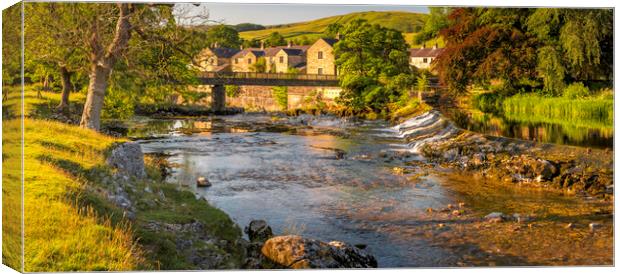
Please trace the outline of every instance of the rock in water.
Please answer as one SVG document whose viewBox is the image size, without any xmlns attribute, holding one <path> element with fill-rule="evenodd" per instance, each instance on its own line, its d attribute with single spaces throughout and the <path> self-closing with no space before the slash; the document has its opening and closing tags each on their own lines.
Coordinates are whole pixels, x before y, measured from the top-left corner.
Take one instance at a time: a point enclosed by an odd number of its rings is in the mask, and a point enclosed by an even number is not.
<svg viewBox="0 0 620 274">
<path fill-rule="evenodd" d="M 107 164 L 117 170 L 117 172 L 123 175 L 131 177 L 142 178 L 146 177 L 145 167 L 144 162 L 143 154 L 142 150 L 140 146 L 137 142 L 125 142 L 115 147 L 110 153 L 110 155 L 107 160 Z"/>
<path fill-rule="evenodd" d="M 207 187 L 211 186 L 211 183 L 204 177 L 198 177 L 196 182 L 198 187 Z"/>
<path fill-rule="evenodd" d="M 377 262 L 373 256 L 360 249 L 342 242 L 334 241 L 327 243 L 316 240 L 292 235 L 274 237 L 266 241 L 261 250 L 262 254 L 273 262 L 283 266 L 295 269 L 310 268 L 377 268 Z"/>
<path fill-rule="evenodd" d="M 494 212 L 485 216 L 484 219 L 490 222 L 497 223 L 502 222 L 508 219 L 508 217 L 502 213 L 500 212 Z"/>
<path fill-rule="evenodd" d="M 270 238 L 273 237 L 273 233 L 271 227 L 267 225 L 266 221 L 262 220 L 252 220 L 249 225 L 245 227 L 244 231 L 247 235 L 251 242 L 264 242 Z"/>
</svg>

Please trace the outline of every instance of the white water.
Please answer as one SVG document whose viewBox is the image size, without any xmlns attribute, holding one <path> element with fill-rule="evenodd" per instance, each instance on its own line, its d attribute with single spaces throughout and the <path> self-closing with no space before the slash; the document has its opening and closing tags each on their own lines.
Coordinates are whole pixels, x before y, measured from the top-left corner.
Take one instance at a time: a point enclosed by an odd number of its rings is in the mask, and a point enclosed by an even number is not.
<svg viewBox="0 0 620 274">
<path fill-rule="evenodd" d="M 390 128 L 379 129 L 376 135 L 382 137 L 393 138 L 401 141 L 390 146 L 397 151 L 405 151 L 416 154 L 419 154 L 423 145 L 428 143 L 441 141 L 451 138 L 458 132 L 458 128 L 451 122 L 444 118 L 439 112 L 433 110 L 407 120 L 402 123 Z"/>
</svg>

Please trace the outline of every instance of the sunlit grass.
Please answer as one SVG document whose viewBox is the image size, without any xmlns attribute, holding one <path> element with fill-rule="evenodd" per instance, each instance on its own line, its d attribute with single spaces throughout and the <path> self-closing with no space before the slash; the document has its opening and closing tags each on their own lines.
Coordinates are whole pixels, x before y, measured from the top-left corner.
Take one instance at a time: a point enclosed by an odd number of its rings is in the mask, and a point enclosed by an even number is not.
<svg viewBox="0 0 620 274">
<path fill-rule="evenodd" d="M 517 95 L 506 99 L 503 101 L 503 112 L 505 117 L 509 119 L 525 122 L 540 123 L 569 124 L 575 127 L 600 128 L 613 128 L 613 99 L 605 98 L 570 99 L 562 97 L 543 97 L 535 95 Z"/>
<path fill-rule="evenodd" d="M 133 222 L 125 218 L 122 210 L 110 202 L 106 196 L 111 186 L 103 181 L 112 171 L 105 163 L 107 151 L 117 142 L 127 141 L 49 119 L 60 99 L 60 94 L 44 91 L 40 99 L 31 87 L 27 87 L 25 97 L 26 118 L 24 122 L 25 129 L 24 150 L 24 206 L 25 218 L 24 271 L 117 271 L 151 269 L 194 269 L 188 253 L 175 247 L 177 235 L 166 232 L 144 229 L 144 225 L 153 221 L 180 224 L 198 221 L 204 224 L 206 232 L 218 239 L 234 242 L 241 236 L 240 230 L 225 213 L 209 205 L 203 200 L 197 200 L 193 193 L 163 182 L 149 165 L 149 179 L 133 182 L 136 189 L 143 190 L 147 185 L 155 191 L 151 193 L 140 192 L 129 194 L 136 205 L 136 218 Z M 20 111 L 20 92 L 13 92 L 4 103 L 6 116 L 15 118 L 3 120 L 3 204 L 5 212 L 3 216 L 3 261 L 17 269 L 21 269 L 21 225 L 20 160 L 20 114 L 11 111 Z M 243 250 L 221 250 L 214 247 L 217 252 L 231 255 L 222 267 L 239 268 Z M 72 111 L 78 110 L 85 97 L 80 94 L 71 94 L 72 105 L 79 106 Z M 152 201 L 160 198 L 160 204 L 150 205 L 145 201 Z M 158 192 L 164 193 L 165 199 L 158 196 Z"/>
</svg>

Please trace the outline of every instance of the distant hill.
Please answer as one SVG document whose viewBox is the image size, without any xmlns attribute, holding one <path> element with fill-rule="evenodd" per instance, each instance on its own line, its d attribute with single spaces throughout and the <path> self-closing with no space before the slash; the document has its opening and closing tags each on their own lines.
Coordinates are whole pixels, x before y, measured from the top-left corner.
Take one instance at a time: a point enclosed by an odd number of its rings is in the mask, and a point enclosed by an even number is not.
<svg viewBox="0 0 620 274">
<path fill-rule="evenodd" d="M 369 12 L 360 12 L 343 15 L 327 17 L 310 21 L 290 24 L 267 26 L 263 30 L 244 31 L 239 33 L 241 37 L 248 40 L 256 38 L 260 40 L 265 38 L 270 34 L 277 31 L 287 39 L 296 39 L 305 36 L 310 40 L 314 40 L 320 37 L 327 26 L 333 23 L 345 24 L 356 19 L 364 19 L 374 24 L 379 24 L 385 27 L 396 29 L 404 33 L 408 43 L 411 43 L 411 38 L 414 33 L 420 31 L 423 27 L 427 14 L 396 11 L 391 11 L 379 12 L 371 11 Z"/>
</svg>

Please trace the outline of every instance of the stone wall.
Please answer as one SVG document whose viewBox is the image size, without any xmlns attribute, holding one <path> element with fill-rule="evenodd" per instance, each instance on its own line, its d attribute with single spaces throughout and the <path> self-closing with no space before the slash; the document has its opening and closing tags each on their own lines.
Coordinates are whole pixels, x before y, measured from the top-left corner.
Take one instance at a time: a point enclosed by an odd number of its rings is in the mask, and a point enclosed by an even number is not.
<svg viewBox="0 0 620 274">
<path fill-rule="evenodd" d="M 257 86 L 247 85 L 245 86 L 239 86 L 238 96 L 234 97 L 226 97 L 226 105 L 229 107 L 241 107 L 248 111 L 283 111 L 282 107 L 277 102 L 273 95 L 272 86 Z M 327 87 L 305 86 L 292 86 L 287 89 L 288 96 L 287 100 L 288 102 L 287 109 L 289 110 L 307 107 L 311 107 L 319 100 L 327 104 L 335 104 L 334 100 L 341 91 L 341 87 Z M 207 96 L 200 104 L 210 106 L 211 96 Z M 199 90 L 210 93 L 212 89 L 208 86 L 200 86 Z"/>
</svg>

